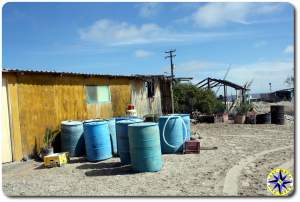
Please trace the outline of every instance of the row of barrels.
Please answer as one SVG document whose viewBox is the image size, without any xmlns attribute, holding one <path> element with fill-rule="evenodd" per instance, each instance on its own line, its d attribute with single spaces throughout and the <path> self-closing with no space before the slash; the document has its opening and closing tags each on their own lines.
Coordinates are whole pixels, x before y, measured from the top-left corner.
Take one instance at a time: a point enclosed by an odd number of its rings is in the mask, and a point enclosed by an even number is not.
<svg viewBox="0 0 300 202">
<path fill-rule="evenodd" d="M 253 124 L 275 124 L 284 125 L 285 123 L 284 110 L 284 106 L 280 105 L 273 105 L 269 108 L 271 109 L 269 113 L 259 114 L 258 114 L 255 116 L 247 116 L 246 119 L 246 123 Z"/>
<path fill-rule="evenodd" d="M 188 114 L 173 114 L 159 117 L 158 123 L 154 122 L 144 122 L 144 120 L 139 118 L 131 118 L 125 117 L 108 120 L 90 120 L 82 122 L 78 121 L 63 121 L 61 124 L 61 150 L 69 152 L 71 157 L 76 156 L 83 156 L 86 152 L 86 157 L 88 161 L 98 161 L 110 158 L 114 155 L 119 156 L 122 164 L 131 164 L 134 170 L 141 172 L 149 172 L 158 171 L 162 168 L 163 162 L 162 154 L 182 152 L 184 141 L 190 139 L 190 118 Z"/>
</svg>

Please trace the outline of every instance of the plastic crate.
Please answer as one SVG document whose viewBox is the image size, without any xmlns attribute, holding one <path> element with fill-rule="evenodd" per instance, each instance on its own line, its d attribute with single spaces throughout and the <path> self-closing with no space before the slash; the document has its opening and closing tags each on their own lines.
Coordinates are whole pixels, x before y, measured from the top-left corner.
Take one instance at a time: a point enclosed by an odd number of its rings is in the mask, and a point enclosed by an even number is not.
<svg viewBox="0 0 300 202">
<path fill-rule="evenodd" d="M 44 166 L 49 168 L 52 167 L 57 167 L 57 166 L 59 167 L 63 165 L 68 163 L 70 160 L 69 153 L 67 152 L 63 152 L 61 153 L 56 153 L 46 156 L 44 156 Z"/>
<path fill-rule="evenodd" d="M 199 154 L 200 152 L 200 141 L 198 140 L 190 140 L 185 142 L 184 154 L 190 154 L 194 153 L 195 154 Z"/>
</svg>

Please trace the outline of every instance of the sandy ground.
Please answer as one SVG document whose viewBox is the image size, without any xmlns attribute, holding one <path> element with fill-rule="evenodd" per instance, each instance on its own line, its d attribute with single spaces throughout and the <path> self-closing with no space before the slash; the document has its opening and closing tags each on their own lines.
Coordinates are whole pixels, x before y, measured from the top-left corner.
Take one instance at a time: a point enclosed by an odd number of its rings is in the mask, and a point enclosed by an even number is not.
<svg viewBox="0 0 300 202">
<path fill-rule="evenodd" d="M 62 167 L 47 169 L 42 168 L 42 163 L 33 161 L 18 163 L 3 164 L 3 192 L 9 196 L 236 196 L 271 196 L 266 187 L 266 176 L 273 169 L 283 165 L 294 175 L 294 127 L 293 122 L 289 122 L 285 125 L 265 125 L 213 124 L 199 124 L 191 126 L 196 138 L 200 138 L 201 146 L 206 147 L 218 146 L 216 150 L 201 150 L 201 154 L 173 155 L 164 155 L 164 167 L 160 172 L 152 173 L 132 173 L 130 166 L 121 166 L 117 157 L 104 161 L 95 163 L 85 162 L 84 158 L 72 159 L 72 163 Z"/>
</svg>

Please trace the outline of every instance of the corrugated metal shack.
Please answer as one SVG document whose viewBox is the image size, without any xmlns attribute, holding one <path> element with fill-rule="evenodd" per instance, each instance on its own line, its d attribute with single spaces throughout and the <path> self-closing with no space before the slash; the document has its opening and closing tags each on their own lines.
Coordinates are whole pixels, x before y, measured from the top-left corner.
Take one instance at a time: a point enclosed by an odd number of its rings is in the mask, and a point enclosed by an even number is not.
<svg viewBox="0 0 300 202">
<path fill-rule="evenodd" d="M 45 129 L 49 127 L 54 129 L 59 127 L 61 121 L 66 120 L 83 120 L 97 118 L 108 118 L 122 116 L 126 114 L 127 105 L 131 103 L 135 105 L 137 110 L 138 116 L 142 116 L 153 113 L 162 114 L 171 113 L 171 108 L 170 89 L 170 79 L 162 75 L 134 75 L 130 76 L 87 74 L 67 72 L 55 72 L 23 70 L 13 69 L 9 70 L 3 69 L 2 74 L 2 133 L 3 139 L 2 162 L 8 162 L 21 159 L 25 156 L 32 154 L 36 149 L 41 147 Z"/>
</svg>

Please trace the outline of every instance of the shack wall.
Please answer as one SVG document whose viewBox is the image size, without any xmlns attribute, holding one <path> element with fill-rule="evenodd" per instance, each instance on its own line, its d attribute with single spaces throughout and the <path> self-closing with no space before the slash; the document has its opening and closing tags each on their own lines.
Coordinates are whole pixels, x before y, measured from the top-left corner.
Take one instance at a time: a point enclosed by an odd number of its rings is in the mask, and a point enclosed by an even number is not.
<svg viewBox="0 0 300 202">
<path fill-rule="evenodd" d="M 8 92 L 13 110 L 11 116 L 15 121 L 12 127 L 14 128 L 13 132 L 16 137 L 13 142 L 15 150 L 14 160 L 19 160 L 23 157 L 36 152 L 43 146 L 43 138 L 46 127 L 54 129 L 59 127 L 61 121 L 70 119 L 75 120 L 82 120 L 96 118 L 109 118 L 115 116 L 124 116 L 126 113 L 126 108 L 131 100 L 131 94 L 130 79 L 126 78 L 105 78 L 93 77 L 37 74 L 2 74 L 8 79 Z M 92 104 L 88 104 L 86 100 L 86 85 L 109 85 L 111 96 L 111 102 L 107 103 Z"/>
<path fill-rule="evenodd" d="M 137 111 L 137 115 L 141 117 L 142 117 L 147 114 L 157 114 L 161 115 L 162 114 L 161 103 L 161 94 L 159 82 L 156 79 L 154 82 L 154 89 L 155 95 L 152 97 L 148 97 L 148 91 L 146 86 L 145 85 L 145 81 L 141 80 L 132 80 L 131 83 L 132 93 L 131 98 L 132 102 L 135 106 Z"/>
<path fill-rule="evenodd" d="M 61 120 L 83 120 L 97 118 L 108 118 L 121 116 L 125 116 L 128 103 L 134 103 L 137 110 L 138 116 L 142 116 L 153 113 L 162 114 L 162 102 L 161 94 L 160 79 L 155 78 L 155 96 L 149 99 L 144 78 L 116 77 L 60 74 L 9 72 L 3 72 L 2 75 L 7 80 L 7 89 L 11 139 L 12 156 L 14 161 L 19 160 L 36 152 L 43 146 L 43 137 L 46 128 L 50 128 L 55 129 L 60 127 Z M 111 102 L 92 104 L 87 103 L 86 90 L 86 85 L 108 85 L 110 90 L 111 98 Z"/>
</svg>

